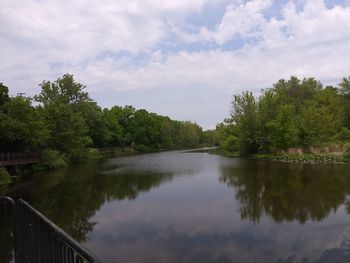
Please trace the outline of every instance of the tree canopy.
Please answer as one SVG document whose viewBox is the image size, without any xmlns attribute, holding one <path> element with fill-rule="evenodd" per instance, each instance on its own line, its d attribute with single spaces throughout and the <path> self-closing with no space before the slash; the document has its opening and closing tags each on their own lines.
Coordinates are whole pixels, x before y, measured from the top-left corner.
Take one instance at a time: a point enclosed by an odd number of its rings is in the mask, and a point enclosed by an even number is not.
<svg viewBox="0 0 350 263">
<path fill-rule="evenodd" d="M 20 96 L 10 97 L 8 88 L 0 82 L 0 151 L 12 151 L 16 152 L 27 151 L 42 151 L 49 149 L 62 153 L 71 161 L 78 161 L 84 159 L 88 154 L 91 148 L 107 148 L 111 147 L 130 148 L 137 151 L 143 152 L 159 150 L 186 148 L 213 143 L 213 135 L 205 132 L 197 124 L 187 121 L 178 121 L 172 120 L 168 117 L 149 112 L 144 109 L 138 110 L 131 106 L 115 106 L 103 109 L 96 104 L 85 90 L 85 86 L 74 79 L 73 75 L 66 74 L 52 82 L 44 81 L 40 84 L 41 92 L 33 98 L 28 98 Z M 34 98 L 36 105 L 32 103 Z"/>
<path fill-rule="evenodd" d="M 306 78 L 302 80 L 292 76 L 289 80 L 281 79 L 270 88 L 262 91 L 259 97 L 250 92 L 245 92 L 233 96 L 231 116 L 216 127 L 221 141 L 221 147 L 230 152 L 237 152 L 243 155 L 261 153 L 272 153 L 294 147 L 322 146 L 332 144 L 342 144 L 349 139 L 350 127 L 350 78 L 344 78 L 337 87 L 329 86 L 324 87 L 321 82 L 313 78 Z"/>
</svg>

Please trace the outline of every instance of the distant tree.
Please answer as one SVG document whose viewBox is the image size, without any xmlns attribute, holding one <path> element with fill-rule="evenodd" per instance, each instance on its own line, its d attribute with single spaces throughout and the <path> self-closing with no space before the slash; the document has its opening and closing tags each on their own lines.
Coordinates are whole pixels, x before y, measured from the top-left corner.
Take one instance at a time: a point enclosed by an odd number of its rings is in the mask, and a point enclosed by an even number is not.
<svg viewBox="0 0 350 263">
<path fill-rule="evenodd" d="M 6 86 L 2 83 L 0 83 L 0 108 L 5 102 L 9 101 L 9 97 L 8 92 L 9 91 L 7 86 Z"/>
<path fill-rule="evenodd" d="M 341 84 L 340 82 L 339 87 L 338 89 L 340 94 L 341 94 L 344 107 L 344 124 L 346 128 L 350 128 L 350 76 L 347 78 L 343 78 Z"/>
<path fill-rule="evenodd" d="M 350 95 L 350 76 L 347 78 L 343 78 L 341 83 L 339 85 L 339 90 L 342 95 Z"/>
</svg>

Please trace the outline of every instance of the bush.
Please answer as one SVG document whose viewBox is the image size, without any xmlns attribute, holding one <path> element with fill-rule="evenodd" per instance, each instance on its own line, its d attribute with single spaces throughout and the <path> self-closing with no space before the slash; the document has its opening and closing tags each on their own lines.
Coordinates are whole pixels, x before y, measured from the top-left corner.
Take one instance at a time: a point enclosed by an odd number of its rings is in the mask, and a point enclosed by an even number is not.
<svg viewBox="0 0 350 263">
<path fill-rule="evenodd" d="M 0 167 L 0 188 L 4 187 L 2 186 L 6 186 L 11 182 L 11 178 L 9 174 L 5 168 L 4 167 Z"/>
<path fill-rule="evenodd" d="M 90 161 L 99 159 L 100 158 L 100 154 L 98 150 L 93 148 L 86 148 L 82 149 L 77 149 L 71 150 L 68 156 L 70 162 L 75 163 Z"/>
<path fill-rule="evenodd" d="M 47 149 L 42 152 L 42 156 L 40 161 L 39 166 L 48 169 L 55 169 L 65 167 L 67 166 L 67 159 L 63 153 L 62 155 L 59 151 Z"/>
<path fill-rule="evenodd" d="M 145 153 L 150 152 L 151 152 L 151 148 L 145 145 L 141 144 L 142 145 L 137 145 L 134 147 L 137 152 Z"/>
<path fill-rule="evenodd" d="M 350 142 L 346 142 L 348 143 L 345 143 L 343 147 L 344 153 L 344 157 L 349 163 L 350 161 Z"/>
<path fill-rule="evenodd" d="M 349 141 L 350 139 L 350 130 L 344 127 L 340 129 L 342 130 L 337 134 L 340 140 L 343 141 Z"/>
<path fill-rule="evenodd" d="M 237 136 L 231 135 L 223 141 L 221 145 L 222 150 L 226 152 L 234 153 L 239 151 L 238 140 Z"/>
</svg>

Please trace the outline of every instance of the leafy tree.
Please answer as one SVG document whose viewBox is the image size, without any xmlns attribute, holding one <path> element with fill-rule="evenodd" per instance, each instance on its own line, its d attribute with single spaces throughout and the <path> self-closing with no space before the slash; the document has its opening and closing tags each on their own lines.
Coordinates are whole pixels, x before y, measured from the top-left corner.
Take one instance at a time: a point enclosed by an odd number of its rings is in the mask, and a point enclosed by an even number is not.
<svg viewBox="0 0 350 263">
<path fill-rule="evenodd" d="M 232 106 L 231 117 L 233 122 L 236 126 L 239 140 L 239 148 L 241 154 L 256 153 L 258 149 L 258 125 L 258 110 L 257 103 L 255 98 L 251 92 L 245 92 L 241 95 L 235 95 L 233 99 Z"/>
<path fill-rule="evenodd" d="M 41 113 L 44 118 L 49 131 L 49 142 L 48 144 L 49 148 L 58 150 L 64 153 L 70 154 L 74 151 L 78 149 L 83 150 L 92 143 L 91 138 L 87 134 L 88 130 L 84 119 L 82 115 L 73 111 L 68 105 L 62 104 L 56 105 L 52 104 L 44 107 L 40 109 Z"/>
<path fill-rule="evenodd" d="M 75 82 L 73 75 L 65 74 L 62 78 L 58 78 L 56 81 L 52 82 L 48 81 L 44 81 L 40 84 L 41 88 L 41 91 L 39 95 L 35 96 L 35 100 L 42 103 L 45 106 L 52 103 L 57 104 L 76 105 L 80 105 L 87 102 L 92 102 L 87 92 L 84 92 L 85 87 L 83 84 Z"/>
<path fill-rule="evenodd" d="M 291 147 L 320 146 L 326 144 L 333 143 L 332 140 L 339 141 L 344 141 L 346 137 L 346 133 L 343 128 L 349 128 L 350 123 L 349 119 L 350 113 L 350 79 L 344 79 L 337 89 L 331 86 L 323 87 L 321 83 L 313 78 L 306 78 L 300 81 L 297 77 L 292 77 L 288 80 L 280 80 L 270 89 L 264 90 L 258 100 L 255 99 L 251 92 L 246 92 L 241 95 L 235 95 L 233 99 L 231 117 L 229 124 L 218 126 L 217 130 L 222 143 L 222 148 L 226 148 L 227 143 L 226 140 L 231 136 L 237 137 L 237 143 L 241 154 L 267 153 L 274 152 L 280 149 L 286 149 Z"/>
<path fill-rule="evenodd" d="M 44 122 L 37 109 L 34 108 L 31 104 L 31 100 L 23 97 L 16 97 L 9 100 L 3 104 L 1 113 L 0 114 L 0 151 L 15 151 L 19 152 L 28 151 L 36 151 L 41 149 L 47 145 L 48 141 L 48 131 Z"/>
<path fill-rule="evenodd" d="M 73 75 L 66 74 L 52 82 L 44 81 L 40 84 L 41 92 L 33 98 L 40 104 L 34 107 L 30 99 L 20 97 L 12 98 L 8 97 L 8 88 L 0 83 L 0 151 L 16 151 L 39 150 L 49 157 L 43 160 L 45 167 L 56 167 L 67 161 L 73 162 L 87 159 L 96 155 L 97 151 L 89 147 L 113 147 L 130 148 L 140 151 L 147 151 L 194 147 L 215 142 L 216 131 L 204 133 L 198 125 L 187 121 L 183 122 L 171 120 L 170 118 L 151 113 L 143 109 L 137 110 L 131 106 L 115 106 L 110 109 L 102 109 L 93 101 L 85 90 L 85 86 L 74 79 Z M 64 162 L 53 163 L 55 155 L 60 157 Z"/>
<path fill-rule="evenodd" d="M 9 91 L 7 86 L 6 86 L 2 83 L 0 83 L 0 108 L 5 102 L 9 101 L 9 97 L 8 92 Z"/>
<path fill-rule="evenodd" d="M 35 96 L 36 101 L 41 103 L 40 111 L 46 122 L 50 134 L 49 147 L 67 154 L 71 159 L 80 159 L 83 154 L 87 152 L 87 147 L 92 144 L 92 140 L 89 134 L 89 129 L 93 134 L 93 128 L 97 127 L 98 109 L 96 104 L 92 101 L 87 93 L 83 91 L 85 86 L 75 81 L 73 75 L 65 74 L 62 78 L 58 78 L 55 82 L 45 81 L 41 84 L 41 91 L 39 95 Z M 89 123 L 91 127 L 88 126 Z"/>
<path fill-rule="evenodd" d="M 123 128 L 118 121 L 117 116 L 117 111 L 120 110 L 116 108 L 116 106 L 109 109 L 104 109 L 103 112 L 103 118 L 107 128 L 107 132 L 105 140 L 107 143 L 107 145 L 116 147 L 118 146 L 122 146 L 123 142 Z"/>
<path fill-rule="evenodd" d="M 347 78 L 343 78 L 342 82 L 339 85 L 339 89 L 338 87 L 339 92 L 341 95 L 342 99 L 342 103 L 344 106 L 344 123 L 346 128 L 350 128 L 350 76 Z"/>
<path fill-rule="evenodd" d="M 268 125 L 270 132 L 267 136 L 271 143 L 270 148 L 273 152 L 279 149 L 286 149 L 290 147 L 296 146 L 298 143 L 298 133 L 299 131 L 296 124 L 295 119 L 295 113 L 294 109 L 292 105 L 282 105 L 279 109 L 276 119 L 269 122 Z"/>
</svg>

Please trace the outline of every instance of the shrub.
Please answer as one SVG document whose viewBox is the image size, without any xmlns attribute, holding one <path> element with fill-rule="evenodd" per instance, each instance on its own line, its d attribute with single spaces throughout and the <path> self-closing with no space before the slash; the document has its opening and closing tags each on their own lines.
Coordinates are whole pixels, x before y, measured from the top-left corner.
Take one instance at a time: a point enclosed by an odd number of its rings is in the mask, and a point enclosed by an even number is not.
<svg viewBox="0 0 350 263">
<path fill-rule="evenodd" d="M 67 166 L 67 159 L 63 153 L 62 155 L 59 151 L 47 149 L 42 152 L 42 156 L 39 165 L 41 167 L 43 167 L 47 169 L 55 169 L 65 167 Z"/>
<path fill-rule="evenodd" d="M 145 145 L 141 144 L 139 145 L 137 145 L 134 147 L 137 152 L 145 153 L 150 152 L 151 152 L 151 148 Z"/>
<path fill-rule="evenodd" d="M 345 143 L 343 147 L 344 153 L 344 157 L 349 163 L 350 161 L 350 142 L 346 142 L 348 143 Z"/>
<path fill-rule="evenodd" d="M 98 150 L 93 148 L 88 148 L 78 149 L 80 148 L 72 150 L 71 150 L 68 156 L 70 162 L 75 163 L 90 161 L 99 159 L 100 158 L 100 154 Z"/>
<path fill-rule="evenodd" d="M 0 167 L 0 188 L 4 187 L 2 186 L 6 186 L 11 182 L 11 178 L 9 174 L 5 168 L 4 167 Z"/>
<path fill-rule="evenodd" d="M 230 152 L 233 153 L 238 152 L 239 148 L 238 143 L 238 138 L 236 136 L 232 135 L 229 136 L 223 141 L 221 145 L 222 150 L 226 152 Z"/>
</svg>

